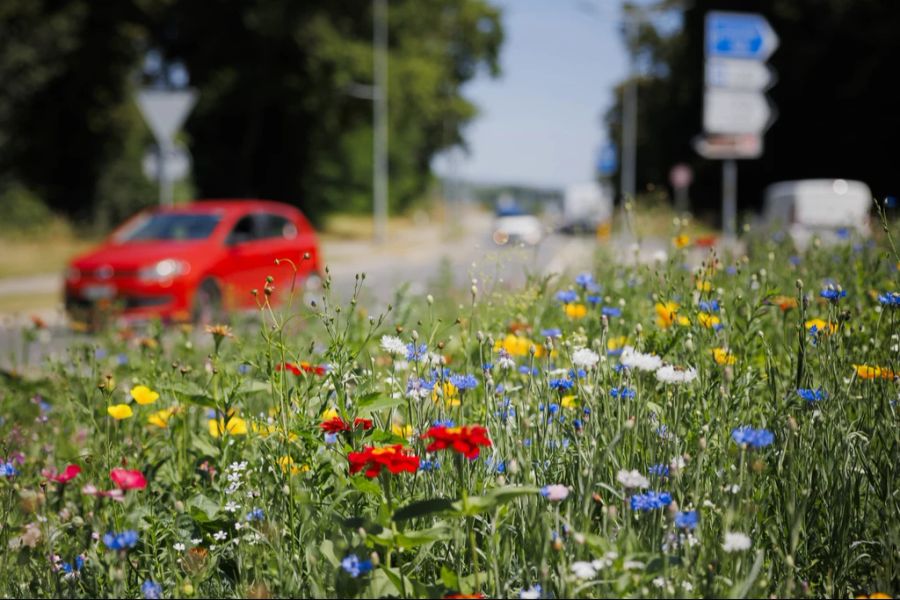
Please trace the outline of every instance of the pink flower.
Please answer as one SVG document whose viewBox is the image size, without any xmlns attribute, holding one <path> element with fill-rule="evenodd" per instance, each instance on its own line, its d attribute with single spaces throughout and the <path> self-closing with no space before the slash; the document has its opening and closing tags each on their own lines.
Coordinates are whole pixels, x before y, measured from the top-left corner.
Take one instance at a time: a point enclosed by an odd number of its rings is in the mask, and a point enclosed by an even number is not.
<svg viewBox="0 0 900 600">
<path fill-rule="evenodd" d="M 551 485 L 545 486 L 541 489 L 541 494 L 550 501 L 554 501 L 558 502 L 566 499 L 569 493 L 569 489 L 565 486 L 560 484 L 555 484 Z"/>
<path fill-rule="evenodd" d="M 148 484 L 143 474 L 138 470 L 112 469 L 110 472 L 110 477 L 113 481 L 121 490 L 125 491 L 133 489 L 145 489 Z"/>
<path fill-rule="evenodd" d="M 114 489 L 106 491 L 98 490 L 93 484 L 86 484 L 81 490 L 83 494 L 98 497 L 107 497 L 115 501 L 122 502 L 124 501 L 124 492 L 120 489 Z"/>
<path fill-rule="evenodd" d="M 73 464 L 69 464 L 61 474 L 57 474 L 56 468 L 44 469 L 41 474 L 48 479 L 57 483 L 66 484 L 80 474 L 81 470 L 80 466 Z"/>
</svg>

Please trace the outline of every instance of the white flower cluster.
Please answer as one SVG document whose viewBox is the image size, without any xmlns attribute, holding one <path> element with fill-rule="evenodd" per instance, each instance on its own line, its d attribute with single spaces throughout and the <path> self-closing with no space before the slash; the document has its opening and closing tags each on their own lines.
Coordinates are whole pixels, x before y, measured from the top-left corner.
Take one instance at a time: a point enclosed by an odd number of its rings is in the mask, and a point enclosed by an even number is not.
<svg viewBox="0 0 900 600">
<path fill-rule="evenodd" d="M 620 358 L 620 363 L 629 368 L 634 368 L 644 371 L 655 371 L 662 366 L 662 359 L 656 355 L 643 353 L 636 351 L 632 346 L 627 346 L 623 348 Z"/>
<path fill-rule="evenodd" d="M 656 378 L 663 383 L 675 384 L 680 383 L 689 383 L 696 379 L 697 375 L 696 369 L 692 367 L 684 368 L 677 367 L 670 365 L 666 365 L 656 370 Z"/>
<path fill-rule="evenodd" d="M 572 362 L 576 367 L 590 368 L 597 364 L 600 358 L 598 354 L 587 348 L 579 348 L 573 352 L 572 358 Z"/>
<path fill-rule="evenodd" d="M 751 539 L 746 534 L 739 532 L 726 532 L 723 546 L 723 550 L 729 553 L 744 551 L 751 547 Z"/>
<path fill-rule="evenodd" d="M 625 488 L 645 488 L 649 487 L 650 483 L 648 479 L 642 475 L 639 471 L 635 470 L 628 471 L 624 469 L 618 472 L 617 479 Z"/>
<path fill-rule="evenodd" d="M 380 344 L 382 349 L 389 354 L 391 354 L 405 357 L 407 353 L 407 346 L 400 338 L 388 335 L 384 335 L 381 339 Z"/>
</svg>

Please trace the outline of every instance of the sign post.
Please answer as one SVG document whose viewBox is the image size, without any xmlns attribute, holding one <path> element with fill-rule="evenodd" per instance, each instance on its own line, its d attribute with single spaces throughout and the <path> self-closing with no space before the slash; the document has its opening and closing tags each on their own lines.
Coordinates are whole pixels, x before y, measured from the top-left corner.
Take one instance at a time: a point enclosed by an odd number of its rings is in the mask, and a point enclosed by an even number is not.
<svg viewBox="0 0 900 600">
<path fill-rule="evenodd" d="M 693 180 L 693 172 L 689 165 L 684 163 L 680 163 L 673 166 L 669 172 L 669 181 L 675 191 L 675 207 L 677 212 L 682 213 L 689 210 L 688 193 L 688 189 Z"/>
<path fill-rule="evenodd" d="M 735 238 L 737 231 L 737 160 L 758 158 L 763 152 L 762 136 L 774 120 L 774 108 L 764 92 L 774 84 L 775 76 L 765 62 L 778 47 L 779 40 L 766 19 L 761 14 L 713 11 L 706 14 L 705 51 L 705 84 L 703 122 L 705 135 L 694 140 L 694 148 L 702 157 L 723 161 L 723 181 L 722 212 L 724 232 L 727 238 Z"/>
<path fill-rule="evenodd" d="M 174 178 L 172 174 L 177 165 L 169 164 L 174 160 L 183 160 L 175 144 L 174 137 L 181 127 L 196 102 L 197 92 L 191 89 L 179 90 L 142 89 L 138 94 L 137 101 L 140 109 L 157 142 L 156 173 L 159 185 L 159 200 L 161 205 L 170 206 L 173 202 L 172 185 Z"/>
</svg>

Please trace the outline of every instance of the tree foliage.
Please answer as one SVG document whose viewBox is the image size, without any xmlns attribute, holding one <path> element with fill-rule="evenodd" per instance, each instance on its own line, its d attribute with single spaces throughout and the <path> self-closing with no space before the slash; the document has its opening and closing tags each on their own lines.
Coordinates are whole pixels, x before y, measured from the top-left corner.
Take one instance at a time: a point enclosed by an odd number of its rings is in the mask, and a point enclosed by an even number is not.
<svg viewBox="0 0 900 600">
<path fill-rule="evenodd" d="M 200 99 L 185 126 L 184 140 L 192 154 L 197 194 L 204 197 L 264 197 L 296 203 L 315 218 L 328 210 L 362 210 L 371 206 L 372 102 L 359 93 L 373 82 L 372 0 L 212 0 L 123 0 L 115 2 L 9 0 L 0 7 L 0 188 L 25 185 L 57 212 L 114 222 L 138 207 L 155 201 L 155 186 L 141 174 L 141 158 L 153 141 L 132 100 L 138 85 L 166 80 L 145 72 L 145 58 L 152 52 L 166 65 L 183 64 Z M 499 49 L 503 39 L 499 11 L 483 0 L 391 0 L 389 4 L 389 74 L 390 204 L 400 210 L 421 196 L 430 181 L 430 161 L 438 151 L 463 143 L 462 129 L 478 112 L 461 94 L 461 86 L 483 69 L 497 75 Z"/>
<path fill-rule="evenodd" d="M 630 51 L 639 58 L 638 190 L 666 184 L 671 166 L 682 161 L 693 165 L 696 175 L 691 192 L 694 209 L 703 212 L 719 209 L 722 171 L 718 162 L 701 159 L 692 148 L 691 139 L 702 131 L 704 16 L 710 9 L 763 13 L 780 38 L 780 46 L 768 62 L 778 75 L 776 85 L 767 92 L 777 109 L 777 120 L 764 136 L 764 155 L 758 160 L 739 161 L 739 199 L 744 209 L 760 202 L 764 187 L 772 182 L 791 179 L 840 177 L 865 181 L 877 197 L 900 193 L 895 140 L 900 136 L 900 120 L 890 92 L 898 78 L 896 65 L 900 63 L 900 39 L 894 34 L 900 26 L 900 4 L 870 0 L 696 0 L 684 8 L 682 2 L 662 0 L 651 6 L 636 33 L 628 39 Z M 611 138 L 620 141 L 621 86 L 614 107 L 605 115 Z M 681 19 L 681 27 L 668 28 L 673 14 Z"/>
</svg>

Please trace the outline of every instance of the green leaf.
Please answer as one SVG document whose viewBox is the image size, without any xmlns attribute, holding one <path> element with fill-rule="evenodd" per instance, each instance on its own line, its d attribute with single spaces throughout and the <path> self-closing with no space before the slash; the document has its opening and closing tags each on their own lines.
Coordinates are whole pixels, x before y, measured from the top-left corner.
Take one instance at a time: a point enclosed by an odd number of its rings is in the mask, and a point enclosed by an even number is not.
<svg viewBox="0 0 900 600">
<path fill-rule="evenodd" d="M 452 531 L 448 524 L 442 523 L 426 530 L 417 530 L 400 533 L 395 536 L 395 542 L 399 547 L 407 549 L 431 543 L 438 541 L 450 539 Z"/>
<path fill-rule="evenodd" d="M 472 496 L 467 498 L 464 507 L 462 499 L 453 503 L 454 509 L 463 514 L 470 516 L 487 512 L 499 506 L 524 496 L 540 494 L 540 488 L 532 486 L 503 486 L 505 487 L 495 488 L 483 496 Z"/>
<path fill-rule="evenodd" d="M 362 395 L 356 399 L 356 405 L 361 408 L 367 406 L 371 404 L 383 396 L 382 392 L 372 392 Z"/>
<path fill-rule="evenodd" d="M 396 398 L 381 396 L 364 405 L 358 403 L 358 411 L 360 415 L 370 414 L 378 411 L 402 405 L 406 402 L 403 398 Z"/>
<path fill-rule="evenodd" d="M 202 406 L 212 408 L 217 408 L 214 399 L 202 388 L 194 382 L 187 381 L 178 383 L 172 385 L 172 390 L 180 399 Z"/>
<path fill-rule="evenodd" d="M 459 590 L 459 579 L 456 573 L 448 568 L 446 565 L 441 565 L 441 580 L 445 587 L 450 590 Z"/>
<path fill-rule="evenodd" d="M 269 382 L 254 380 L 245 380 L 245 382 L 240 386 L 239 391 L 246 393 L 270 392 L 271 388 Z"/>
<path fill-rule="evenodd" d="M 209 441 L 203 434 L 191 437 L 191 447 L 202 455 L 212 457 L 216 457 L 220 454 L 220 450 L 212 444 Z"/>
<path fill-rule="evenodd" d="M 365 494 L 371 494 L 378 495 L 382 493 L 382 488 L 373 480 L 362 476 L 350 477 L 350 484 L 359 491 Z"/>
<path fill-rule="evenodd" d="M 392 444 L 390 445 L 400 444 L 405 446 L 409 444 L 406 438 L 396 435 L 389 431 L 382 430 L 374 432 L 371 436 L 371 441 L 384 444 Z"/>
<path fill-rule="evenodd" d="M 202 494 L 197 494 L 189 500 L 187 504 L 190 508 L 192 517 L 199 522 L 208 522 L 216 519 L 219 511 L 219 505 Z"/>
<path fill-rule="evenodd" d="M 392 517 L 394 521 L 403 521 L 432 514 L 449 512 L 454 510 L 454 501 L 449 499 L 441 498 L 435 498 L 411 503 L 397 510 Z"/>
<path fill-rule="evenodd" d="M 320 552 L 325 558 L 334 568 L 338 568 L 340 566 L 340 562 L 335 554 L 334 549 L 334 545 L 332 540 L 324 540 L 320 546 Z"/>
</svg>

